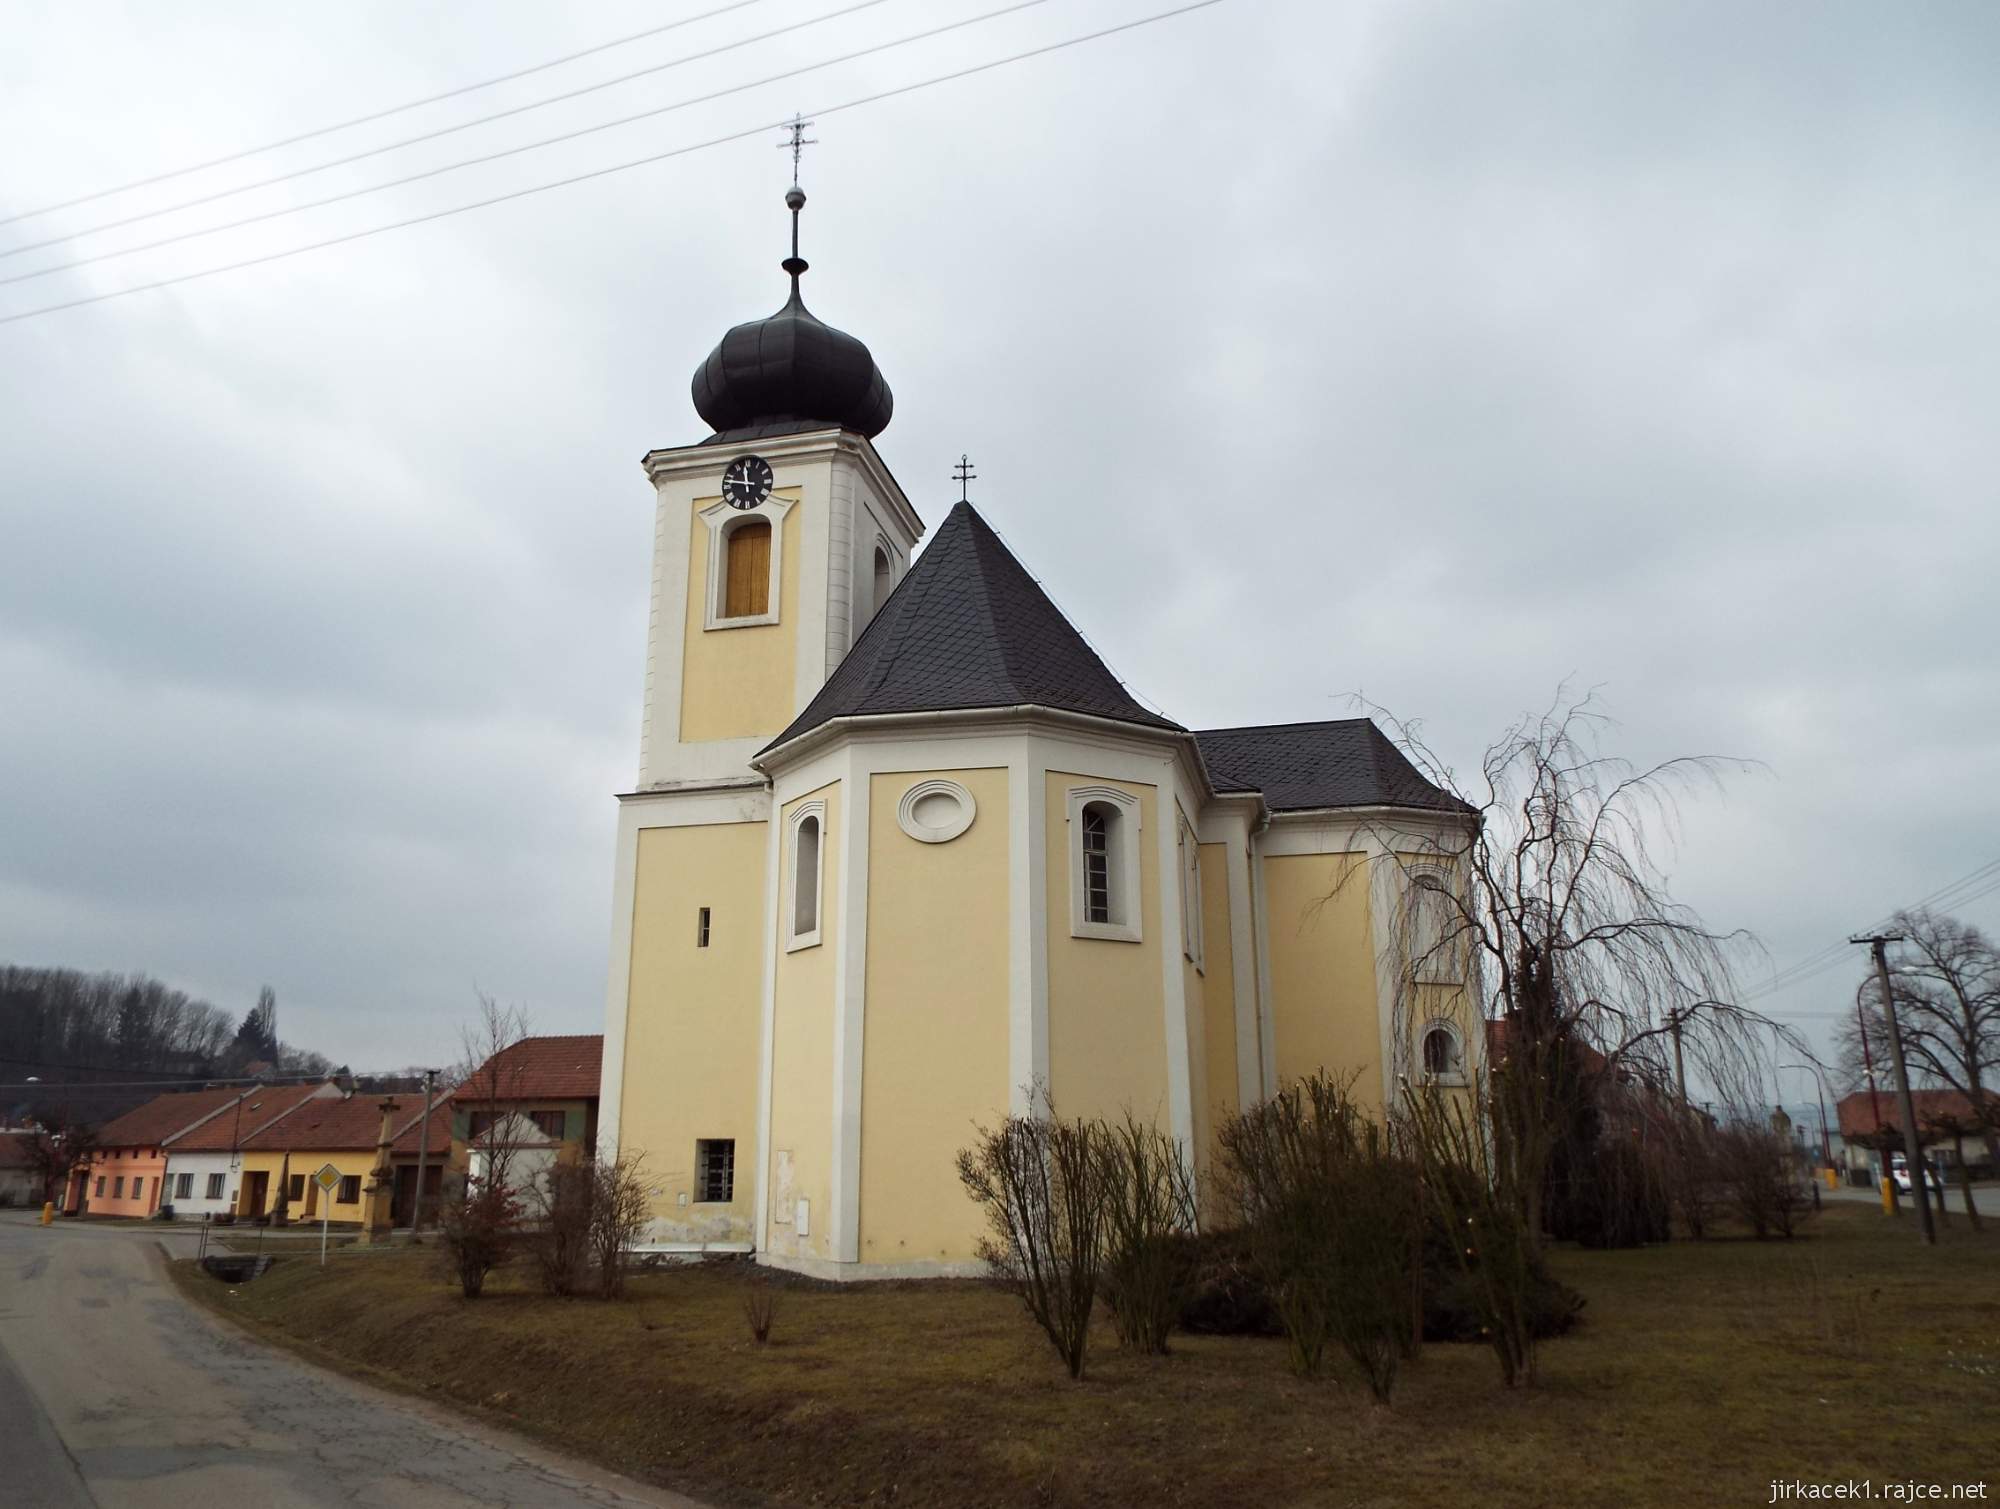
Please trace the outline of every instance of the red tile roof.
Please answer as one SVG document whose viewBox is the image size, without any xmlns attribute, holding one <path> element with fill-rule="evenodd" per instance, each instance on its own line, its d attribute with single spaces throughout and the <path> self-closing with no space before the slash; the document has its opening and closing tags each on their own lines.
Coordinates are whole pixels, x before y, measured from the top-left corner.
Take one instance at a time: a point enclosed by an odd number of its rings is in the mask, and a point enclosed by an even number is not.
<svg viewBox="0 0 2000 1509">
<path fill-rule="evenodd" d="M 1901 1125 L 1899 1098 L 1893 1088 L 1883 1085 L 1873 1095 L 1865 1090 L 1850 1094 L 1838 1102 L 1837 1111 L 1840 1131 L 1843 1138 L 1872 1137 L 1880 1129 L 1898 1130 Z M 1927 1125 L 1940 1118 L 1954 1119 L 1970 1124 L 1973 1120 L 1971 1099 L 1957 1091 L 1942 1089 L 1912 1090 L 1912 1100 L 1920 1134 L 1928 1136 Z M 1987 1100 L 2000 1113 L 2000 1092 L 1987 1091 Z"/>
<path fill-rule="evenodd" d="M 399 1135 L 422 1111 L 422 1093 L 403 1092 L 387 1096 L 379 1093 L 357 1093 L 345 1099 L 313 1100 L 259 1130 L 242 1144 L 247 1150 L 269 1152 L 373 1149 L 379 1145 L 382 1120 L 381 1102 L 386 1098 L 396 1101 L 391 1135 Z"/>
<path fill-rule="evenodd" d="M 455 1098 L 462 1102 L 598 1099 L 600 1085 L 603 1038 L 602 1034 L 528 1037 L 494 1055 L 456 1090 Z"/>
<path fill-rule="evenodd" d="M 96 1146 L 105 1149 L 159 1146 L 217 1112 L 231 1105 L 246 1092 L 238 1088 L 163 1094 L 103 1126 L 96 1134 Z"/>
<path fill-rule="evenodd" d="M 450 1151 L 452 1121 L 449 1094 L 440 1093 L 433 1102 L 425 1140 L 429 1156 L 441 1158 Z M 420 1133 L 425 1130 L 422 1117 L 422 1096 L 411 1097 L 412 1119 L 392 1143 L 392 1154 L 414 1157 L 417 1153 Z"/>
<path fill-rule="evenodd" d="M 237 1148 L 251 1135 L 314 1096 L 324 1094 L 327 1087 L 321 1083 L 251 1090 L 244 1095 L 239 1105 L 170 1140 L 169 1145 L 174 1152 L 216 1151 Z"/>
</svg>

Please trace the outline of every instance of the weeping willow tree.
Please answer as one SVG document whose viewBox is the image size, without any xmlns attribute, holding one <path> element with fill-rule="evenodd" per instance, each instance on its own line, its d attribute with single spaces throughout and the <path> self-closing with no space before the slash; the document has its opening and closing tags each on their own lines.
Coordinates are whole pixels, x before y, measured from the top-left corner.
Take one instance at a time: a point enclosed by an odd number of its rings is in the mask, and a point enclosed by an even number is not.
<svg viewBox="0 0 2000 1509">
<path fill-rule="evenodd" d="M 1731 968 L 1756 946 L 1747 933 L 1717 931 L 1673 897 L 1656 850 L 1678 836 L 1678 803 L 1742 763 L 1697 755 L 1638 768 L 1601 750 L 1607 719 L 1592 701 L 1559 696 L 1546 711 L 1522 718 L 1484 752 L 1476 777 L 1462 782 L 1412 728 L 1373 708 L 1415 767 L 1450 799 L 1446 810 L 1386 818 L 1373 824 L 1369 881 L 1377 915 L 1390 919 L 1379 974 L 1393 984 L 1392 1075 L 1404 1096 L 1453 1094 L 1476 1109 L 1491 1138 L 1489 1178 L 1505 1187 L 1533 1245 L 1597 1142 L 1606 1086 L 1638 1087 L 1689 1119 L 1687 1082 L 1734 1088 L 1761 1080 L 1773 1036 L 1800 1054 L 1807 1048 L 1788 1028 L 1735 1003 Z"/>
</svg>

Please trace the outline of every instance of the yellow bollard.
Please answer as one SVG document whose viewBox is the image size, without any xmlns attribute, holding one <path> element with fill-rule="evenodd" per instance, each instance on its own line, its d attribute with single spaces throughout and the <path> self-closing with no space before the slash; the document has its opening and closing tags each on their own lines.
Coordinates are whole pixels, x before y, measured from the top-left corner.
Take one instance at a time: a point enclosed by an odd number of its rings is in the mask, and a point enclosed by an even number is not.
<svg viewBox="0 0 2000 1509">
<path fill-rule="evenodd" d="M 54 1203 L 46 1200 L 41 1213 L 40 1224 L 46 1227 L 53 1223 L 55 1211 Z"/>
<path fill-rule="evenodd" d="M 1829 1167 L 1824 1170 L 1824 1176 L 1827 1188 L 1831 1191 L 1838 1188 L 1838 1177 L 1836 1168 Z"/>
<path fill-rule="evenodd" d="M 1883 1208 L 1885 1215 L 1893 1215 L 1897 1214 L 1896 1205 L 1896 1190 L 1893 1181 L 1888 1177 L 1884 1177 L 1881 1181 L 1881 1192 Z"/>
</svg>

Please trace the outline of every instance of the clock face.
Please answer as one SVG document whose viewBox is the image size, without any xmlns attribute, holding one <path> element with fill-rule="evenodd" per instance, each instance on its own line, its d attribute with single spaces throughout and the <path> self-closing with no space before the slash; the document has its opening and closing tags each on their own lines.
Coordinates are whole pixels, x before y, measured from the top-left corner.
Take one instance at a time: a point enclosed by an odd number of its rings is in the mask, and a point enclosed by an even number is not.
<svg viewBox="0 0 2000 1509">
<path fill-rule="evenodd" d="M 754 509 L 769 496 L 773 483 L 772 468 L 762 457 L 747 455 L 732 460 L 725 470 L 722 483 L 723 498 L 733 507 L 742 510 Z"/>
</svg>

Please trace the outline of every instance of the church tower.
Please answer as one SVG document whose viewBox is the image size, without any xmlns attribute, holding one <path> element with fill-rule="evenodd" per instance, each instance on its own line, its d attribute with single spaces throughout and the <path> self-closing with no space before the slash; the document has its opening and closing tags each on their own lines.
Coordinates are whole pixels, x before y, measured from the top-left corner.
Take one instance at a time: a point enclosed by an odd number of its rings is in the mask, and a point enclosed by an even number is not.
<svg viewBox="0 0 2000 1509">
<path fill-rule="evenodd" d="M 892 417 L 892 393 L 864 343 L 818 320 L 804 304 L 800 282 L 809 265 L 798 255 L 799 217 L 807 198 L 795 183 L 785 197 L 792 216 L 792 255 L 781 264 L 790 279 L 790 297 L 775 315 L 731 328 L 694 374 L 693 406 L 714 433 L 696 443 L 650 452 L 643 466 L 656 491 L 654 562 L 639 780 L 640 791 L 757 783 L 747 762 L 808 704 L 907 569 L 923 526 L 872 443 Z"/>
</svg>

